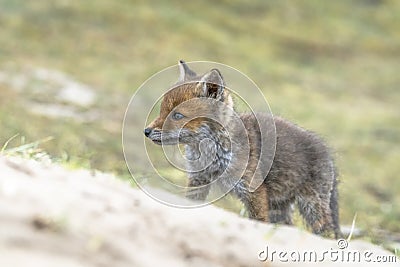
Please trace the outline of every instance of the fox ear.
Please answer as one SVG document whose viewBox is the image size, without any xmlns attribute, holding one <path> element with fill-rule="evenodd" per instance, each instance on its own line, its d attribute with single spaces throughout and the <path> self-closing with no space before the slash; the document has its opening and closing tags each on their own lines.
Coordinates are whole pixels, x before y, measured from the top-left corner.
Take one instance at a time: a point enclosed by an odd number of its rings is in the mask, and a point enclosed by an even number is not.
<svg viewBox="0 0 400 267">
<path fill-rule="evenodd" d="M 217 69 L 212 69 L 211 71 L 202 76 L 200 83 L 202 87 L 203 91 L 203 95 L 206 97 L 215 98 L 222 101 L 224 100 L 224 88 L 225 86 L 223 78 L 219 70 Z"/>
<path fill-rule="evenodd" d="M 181 60 L 179 60 L 178 65 L 179 63 L 179 67 L 180 73 L 179 82 L 182 82 L 187 80 L 191 77 L 193 77 L 197 76 L 196 73 L 189 68 L 185 61 Z"/>
</svg>

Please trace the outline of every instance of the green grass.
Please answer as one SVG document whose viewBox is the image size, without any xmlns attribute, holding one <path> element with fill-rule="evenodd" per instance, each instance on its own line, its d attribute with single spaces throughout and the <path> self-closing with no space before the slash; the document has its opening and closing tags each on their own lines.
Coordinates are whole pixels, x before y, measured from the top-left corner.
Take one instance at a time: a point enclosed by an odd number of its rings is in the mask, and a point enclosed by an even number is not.
<svg viewBox="0 0 400 267">
<path fill-rule="evenodd" d="M 130 97 L 142 82 L 157 71 L 176 63 L 178 59 L 218 61 L 241 70 L 254 80 L 264 92 L 274 112 L 322 135 L 334 149 L 340 173 L 340 198 L 342 223 L 351 224 L 354 214 L 358 213 L 356 226 L 367 230 L 382 229 L 400 233 L 400 178 L 400 123 L 399 94 L 400 78 L 400 2 L 395 0 L 343 1 L 291 1 L 287 0 L 265 1 L 257 0 L 247 5 L 239 1 L 112 1 L 44 0 L 38 1 L 0 0 L 0 70 L 16 70 L 27 67 L 41 67 L 63 71 L 78 80 L 95 88 L 98 99 L 93 108 L 99 115 L 97 120 L 83 123 L 68 119 L 52 119 L 30 113 L 26 100 L 30 95 L 18 93 L 5 84 L 0 84 L 0 144 L 4 144 L 8 139 L 18 133 L 29 143 L 51 136 L 53 140 L 41 145 L 53 158 L 62 158 L 74 165 L 114 172 L 124 177 L 129 177 L 123 158 L 120 136 L 123 116 Z M 17 138 L 9 143 L 9 147 L 20 145 Z"/>
</svg>

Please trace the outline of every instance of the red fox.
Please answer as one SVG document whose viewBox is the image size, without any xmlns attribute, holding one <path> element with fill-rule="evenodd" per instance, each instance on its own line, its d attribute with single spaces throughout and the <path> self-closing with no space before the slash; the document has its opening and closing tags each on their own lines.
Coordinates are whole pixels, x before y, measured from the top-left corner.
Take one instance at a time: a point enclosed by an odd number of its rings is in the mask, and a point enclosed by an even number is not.
<svg viewBox="0 0 400 267">
<path fill-rule="evenodd" d="M 210 190 L 210 184 L 218 178 L 229 166 L 246 160 L 246 168 L 237 183 L 228 177 L 219 180 L 219 185 L 233 187 L 232 191 L 242 202 L 248 211 L 250 218 L 262 221 L 274 223 L 292 224 L 292 204 L 296 203 L 303 218 L 314 233 L 327 235 L 333 233 L 337 239 L 341 234 L 339 225 L 338 208 L 337 173 L 329 149 L 317 135 L 279 117 L 272 117 L 276 130 L 276 150 L 271 167 L 265 175 L 263 183 L 254 191 L 249 189 L 250 179 L 260 159 L 260 129 L 255 117 L 250 113 L 240 114 L 240 121 L 247 131 L 247 136 L 239 136 L 237 129 L 238 125 L 233 118 L 234 103 L 231 94 L 227 89 L 222 75 L 218 69 L 213 69 L 203 75 L 198 76 L 183 60 L 179 61 L 180 75 L 178 83 L 163 96 L 159 116 L 147 126 L 143 134 L 158 145 L 184 144 L 188 168 L 188 186 L 187 197 L 196 200 L 205 200 Z M 241 158 L 233 151 L 232 135 L 239 139 L 247 139 L 249 146 L 249 154 L 247 158 Z M 205 139 L 214 141 L 210 143 L 201 143 Z M 261 114 L 261 118 L 271 116 L 267 114 Z M 229 135 L 224 127 L 229 127 Z M 216 105 L 223 102 L 224 106 Z M 202 152 L 206 157 L 201 157 Z M 208 99 L 213 101 L 203 101 Z"/>
</svg>

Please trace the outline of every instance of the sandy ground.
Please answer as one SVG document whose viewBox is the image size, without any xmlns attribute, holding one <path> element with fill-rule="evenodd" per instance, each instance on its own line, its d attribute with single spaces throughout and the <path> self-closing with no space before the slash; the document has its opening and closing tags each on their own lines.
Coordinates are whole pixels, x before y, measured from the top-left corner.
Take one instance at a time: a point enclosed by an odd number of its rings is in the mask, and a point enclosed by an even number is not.
<svg viewBox="0 0 400 267">
<path fill-rule="evenodd" d="M 303 256 L 317 255 L 317 260 L 325 259 L 321 264 L 325 266 L 400 266 L 400 260 L 390 253 L 377 246 L 361 241 L 351 241 L 346 249 L 339 249 L 337 241 L 324 239 L 293 227 L 277 227 L 246 219 L 212 206 L 196 209 L 179 209 L 166 206 L 157 202 L 138 190 L 110 175 L 85 171 L 71 171 L 54 164 L 45 164 L 23 159 L 0 157 L 0 267 L 35 266 L 66 266 L 208 266 L 280 266 L 284 265 L 309 266 L 309 262 Z M 360 263 L 348 262 L 349 251 L 360 255 Z M 383 260 L 397 261 L 397 263 L 379 263 Z"/>
</svg>

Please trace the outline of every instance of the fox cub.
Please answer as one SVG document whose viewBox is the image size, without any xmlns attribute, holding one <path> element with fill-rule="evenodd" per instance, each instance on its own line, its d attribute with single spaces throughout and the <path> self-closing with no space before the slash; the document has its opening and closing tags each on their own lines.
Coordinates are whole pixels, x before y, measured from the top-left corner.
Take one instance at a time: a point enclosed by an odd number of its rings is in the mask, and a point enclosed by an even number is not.
<svg viewBox="0 0 400 267">
<path fill-rule="evenodd" d="M 243 203 L 248 211 L 250 218 L 273 223 L 292 224 L 292 204 L 296 202 L 300 213 L 309 227 L 317 234 L 341 236 L 338 214 L 337 176 L 333 160 L 327 147 L 317 135 L 279 117 L 272 118 L 276 128 L 276 148 L 271 167 L 262 175 L 264 180 L 256 190 L 249 190 L 250 179 L 260 159 L 260 143 L 261 135 L 256 118 L 250 114 L 240 114 L 240 119 L 246 130 L 250 155 L 245 159 L 236 158 L 231 141 L 237 131 L 238 124 L 233 118 L 233 104 L 232 97 L 219 70 L 213 69 L 203 75 L 198 76 L 184 61 L 179 61 L 180 77 L 178 83 L 164 95 L 161 103 L 160 114 L 144 131 L 145 136 L 152 140 L 155 144 L 164 145 L 184 144 L 188 168 L 188 186 L 187 197 L 196 200 L 205 200 L 209 192 L 211 182 L 216 181 L 219 186 L 231 186 L 233 192 Z M 226 178 L 216 180 L 231 165 L 243 160 L 247 160 L 245 170 L 239 180 Z M 204 139 L 213 140 L 213 145 L 200 145 Z M 226 108 L 222 108 L 214 103 L 223 103 Z M 260 114 L 261 118 L 271 116 L 270 114 Z M 209 99 L 214 101 L 195 102 L 204 99 Z M 203 114 L 212 114 L 212 120 Z M 207 156 L 199 160 L 202 153 Z M 211 161 L 208 165 L 204 160 Z M 240 135 L 235 137 L 243 139 Z"/>
</svg>

